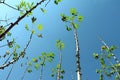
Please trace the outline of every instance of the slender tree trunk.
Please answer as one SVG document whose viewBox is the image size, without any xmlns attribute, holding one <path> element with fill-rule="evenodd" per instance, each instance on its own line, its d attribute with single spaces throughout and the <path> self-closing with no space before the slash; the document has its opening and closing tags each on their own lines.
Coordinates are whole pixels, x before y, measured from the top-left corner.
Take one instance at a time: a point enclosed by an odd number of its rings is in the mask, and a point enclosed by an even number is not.
<svg viewBox="0 0 120 80">
<path fill-rule="evenodd" d="M 40 78 L 40 80 L 42 80 L 43 68 L 43 64 L 41 67 Z"/>
<path fill-rule="evenodd" d="M 46 59 L 45 56 L 43 60 L 43 65 L 41 65 L 40 77 L 39 80 L 42 80 L 43 76 L 43 70 Z"/>
<path fill-rule="evenodd" d="M 79 44 L 78 40 L 77 29 L 74 29 L 74 35 L 76 48 L 76 62 L 77 70 L 76 68 L 77 76 L 77 80 L 83 80 L 81 78 L 82 76 L 80 64 L 80 51 Z"/>
<path fill-rule="evenodd" d="M 60 80 L 61 74 L 60 70 L 61 71 L 62 59 L 62 50 L 60 48 L 60 61 L 59 62 L 60 68 L 58 68 L 57 75 L 57 80 Z"/>
</svg>

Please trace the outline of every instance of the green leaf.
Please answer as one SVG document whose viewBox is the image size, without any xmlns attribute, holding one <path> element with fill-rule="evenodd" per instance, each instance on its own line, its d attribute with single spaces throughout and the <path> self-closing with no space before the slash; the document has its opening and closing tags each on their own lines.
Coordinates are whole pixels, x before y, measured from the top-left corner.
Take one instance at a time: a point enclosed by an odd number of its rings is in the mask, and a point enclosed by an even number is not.
<svg viewBox="0 0 120 80">
<path fill-rule="evenodd" d="M 66 24 L 66 29 L 67 31 L 71 31 L 72 29 L 68 26 Z"/>
<path fill-rule="evenodd" d="M 36 35 L 40 38 L 43 38 L 42 34 L 40 34 Z"/>
<path fill-rule="evenodd" d="M 95 53 L 93 53 L 94 58 L 97 59 L 99 58 L 99 54 Z"/>
<path fill-rule="evenodd" d="M 37 19 L 38 18 L 33 17 L 31 19 L 33 24 Z"/>
<path fill-rule="evenodd" d="M 113 55 L 113 53 L 109 53 L 107 56 L 107 58 L 109 58 L 110 59 Z"/>
<path fill-rule="evenodd" d="M 35 58 L 33 58 L 32 60 L 33 62 L 37 62 L 39 61 Z"/>
<path fill-rule="evenodd" d="M 33 71 L 29 68 L 27 69 L 28 73 L 31 73 Z"/>
<path fill-rule="evenodd" d="M 7 36 L 11 36 L 11 33 L 9 32 L 8 31 Z"/>
<path fill-rule="evenodd" d="M 28 62 L 28 66 L 32 66 L 32 62 Z"/>
<path fill-rule="evenodd" d="M 25 28 L 28 32 L 29 28 L 28 23 L 27 25 L 26 23 Z"/>
<path fill-rule="evenodd" d="M 70 19 L 71 20 L 73 21 L 75 18 L 75 16 L 71 16 Z"/>
<path fill-rule="evenodd" d="M 78 21 L 81 22 L 83 21 L 83 16 L 78 16 Z"/>
<path fill-rule="evenodd" d="M 100 79 L 98 80 L 103 80 L 103 74 L 100 74 Z"/>
<path fill-rule="evenodd" d="M 38 70 L 40 66 L 39 64 L 35 64 L 34 67 L 34 68 Z"/>
<path fill-rule="evenodd" d="M 69 17 L 63 14 L 59 15 L 61 16 L 61 20 L 64 22 L 68 21 L 69 19 Z"/>
<path fill-rule="evenodd" d="M 106 46 L 102 46 L 101 48 L 102 50 L 106 50 L 107 47 Z"/>
<path fill-rule="evenodd" d="M 96 73 L 99 73 L 101 71 L 97 69 L 96 68 Z"/>
<path fill-rule="evenodd" d="M 75 15 L 73 16 L 77 16 L 77 12 L 75 8 L 71 8 L 70 10 L 70 14 Z"/>
<path fill-rule="evenodd" d="M 61 74 L 60 78 L 63 79 L 64 78 Z"/>
<path fill-rule="evenodd" d="M 77 29 L 79 27 L 78 24 L 72 23 L 73 24 L 73 28 Z"/>
<path fill-rule="evenodd" d="M 64 44 L 61 40 L 57 40 L 56 43 L 56 45 L 58 49 L 63 49 L 64 48 Z"/>
<path fill-rule="evenodd" d="M 56 75 L 52 74 L 51 73 L 51 77 L 54 77 Z"/>
<path fill-rule="evenodd" d="M 47 55 L 48 57 L 53 58 L 54 58 L 55 54 L 51 52 L 48 54 Z"/>
<path fill-rule="evenodd" d="M 61 68 L 60 64 L 57 64 L 57 69 L 60 69 Z"/>
<path fill-rule="evenodd" d="M 35 30 L 33 28 L 32 30 L 32 34 L 35 34 Z"/>
<path fill-rule="evenodd" d="M 11 41 L 7 40 L 8 46 L 10 48 L 12 48 L 14 43 L 14 41 Z"/>
<path fill-rule="evenodd" d="M 102 59 L 101 57 L 100 62 L 103 68 L 105 67 L 105 62 L 103 58 Z"/>
<path fill-rule="evenodd" d="M 46 14 L 46 10 L 42 8 L 40 8 L 43 13 Z"/>
<path fill-rule="evenodd" d="M 16 48 L 18 48 L 19 50 L 20 47 L 17 43 L 15 47 Z"/>
<path fill-rule="evenodd" d="M 9 55 L 11 53 L 8 51 L 6 51 L 6 55 Z"/>
<path fill-rule="evenodd" d="M 41 67 L 42 66 L 45 66 L 45 63 L 44 62 L 40 62 Z"/>
<path fill-rule="evenodd" d="M 64 74 L 66 72 L 63 70 L 61 70 L 61 73 Z"/>
<path fill-rule="evenodd" d="M 57 4 L 63 0 L 54 0 L 54 3 L 57 5 L 59 5 Z"/>
<path fill-rule="evenodd" d="M 42 31 L 41 30 L 43 29 L 43 25 L 42 24 L 38 24 L 37 26 L 38 30 Z"/>
<path fill-rule="evenodd" d="M 114 46 L 111 46 L 109 50 L 112 51 L 116 49 L 116 46 L 112 45 Z"/>
</svg>

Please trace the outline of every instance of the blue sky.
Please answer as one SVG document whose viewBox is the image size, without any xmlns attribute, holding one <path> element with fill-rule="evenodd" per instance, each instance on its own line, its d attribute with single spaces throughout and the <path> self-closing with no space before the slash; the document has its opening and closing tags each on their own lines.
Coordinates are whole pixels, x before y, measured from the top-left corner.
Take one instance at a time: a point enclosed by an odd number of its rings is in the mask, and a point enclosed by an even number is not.
<svg viewBox="0 0 120 80">
<path fill-rule="evenodd" d="M 73 75 L 75 80 L 76 80 L 76 75 L 75 68 L 76 70 L 75 59 L 75 48 L 73 32 L 72 31 L 70 32 L 66 31 L 65 27 L 65 23 L 62 22 L 60 18 L 60 14 L 63 13 L 69 15 L 71 14 L 69 12 L 71 8 L 76 8 L 77 10 L 84 18 L 82 23 L 80 23 L 80 28 L 79 26 L 78 32 L 80 47 L 81 66 L 82 70 L 82 76 L 83 80 L 98 80 L 100 76 L 95 73 L 96 68 L 99 68 L 99 62 L 94 59 L 93 57 L 93 53 L 96 52 L 100 52 L 100 48 L 102 44 L 97 37 L 98 36 L 102 37 L 102 39 L 106 41 L 108 45 L 115 45 L 120 46 L 120 40 L 119 36 L 120 32 L 120 19 L 120 1 L 118 0 L 67 0 L 63 0 L 60 4 L 56 6 L 51 0 L 51 2 L 46 8 L 47 12 L 45 15 L 40 11 L 40 7 L 44 8 L 43 5 L 35 9 L 34 12 L 33 16 L 37 17 L 37 21 L 34 25 L 30 23 L 30 17 L 27 17 L 11 30 L 12 34 L 13 32 L 12 38 L 13 36 L 21 47 L 21 51 L 23 49 L 26 43 L 29 39 L 29 35 L 31 34 L 24 29 L 24 25 L 27 23 L 28 24 L 36 30 L 36 33 L 42 33 L 44 38 L 40 39 L 39 39 L 34 35 L 31 43 L 28 49 L 27 50 L 27 55 L 30 60 L 33 56 L 37 57 L 35 56 L 41 55 L 41 52 L 48 52 L 52 51 L 56 55 L 53 63 L 48 63 L 44 69 L 45 70 L 43 74 L 43 80 L 55 80 L 55 78 L 51 78 L 50 76 L 52 67 L 55 67 L 59 59 L 59 52 L 55 45 L 56 41 L 56 40 L 60 39 L 61 40 L 65 43 L 65 47 L 62 52 L 63 52 L 63 68 L 64 68 L 66 72 L 63 80 L 71 80 L 71 75 Z M 0 4 L 0 19 L 4 19 L 6 15 L 11 18 L 12 17 L 11 21 L 15 21 L 17 17 L 18 15 L 19 17 L 19 12 L 9 8 L 9 7 Z M 22 59 L 15 64 L 14 69 L 11 74 L 9 80 L 20 80 L 20 79 L 25 68 L 25 66 L 21 68 L 19 63 L 23 62 L 23 63 L 27 62 L 26 59 Z M 33 70 L 33 73 L 29 74 L 26 74 L 25 79 L 23 80 L 38 80 L 40 71 Z M 11 66 L 0 72 L 0 78 L 1 80 L 5 80 L 6 75 L 7 76 L 9 69 L 10 71 Z M 41 32 L 36 29 L 36 24 L 43 24 L 44 28 Z M 6 0 L 9 4 L 13 5 L 19 2 L 21 0 Z M 3 53 L 4 51 L 10 49 L 7 47 L 3 48 L 5 49 L 1 48 L 0 52 Z M 115 55 L 119 56 L 120 54 L 119 53 L 115 53 Z M 0 43 L 3 44 L 7 41 L 4 41 Z M 31 0 L 25 0 L 28 1 L 33 1 Z M 11 39 L 11 37 L 9 38 L 6 39 Z M 2 63 L 3 59 L 1 59 Z M 37 2 L 37 0 L 34 1 Z M 20 50 L 17 51 L 20 52 Z"/>
</svg>

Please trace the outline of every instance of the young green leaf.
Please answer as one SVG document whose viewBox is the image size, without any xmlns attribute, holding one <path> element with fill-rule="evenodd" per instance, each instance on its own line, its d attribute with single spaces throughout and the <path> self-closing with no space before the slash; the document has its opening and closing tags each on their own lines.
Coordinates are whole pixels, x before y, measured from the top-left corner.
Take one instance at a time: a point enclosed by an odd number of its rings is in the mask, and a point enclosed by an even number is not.
<svg viewBox="0 0 120 80">
<path fill-rule="evenodd" d="M 78 16 L 78 21 L 81 22 L 83 21 L 83 16 Z"/>
<path fill-rule="evenodd" d="M 37 26 L 38 30 L 42 31 L 41 30 L 43 29 L 43 25 L 42 24 L 38 24 Z"/>
<path fill-rule="evenodd" d="M 29 28 L 28 23 L 27 25 L 26 23 L 25 28 L 28 32 Z"/>
<path fill-rule="evenodd" d="M 71 31 L 72 29 L 68 26 L 66 24 L 66 29 L 67 31 Z"/>
<path fill-rule="evenodd" d="M 32 30 L 32 34 L 35 34 L 35 30 L 33 28 Z"/>
<path fill-rule="evenodd" d="M 60 69 L 61 68 L 60 64 L 57 64 L 57 69 Z"/>
<path fill-rule="evenodd" d="M 41 11 L 45 14 L 46 14 L 46 10 L 42 8 L 40 8 Z"/>
<path fill-rule="evenodd" d="M 8 51 L 6 51 L 6 55 L 9 55 L 11 53 Z"/>
<path fill-rule="evenodd" d="M 73 28 L 76 29 L 79 27 L 78 24 L 72 23 L 73 24 Z"/>
<path fill-rule="evenodd" d="M 64 48 L 64 44 L 61 40 L 57 40 L 56 43 L 56 45 L 58 49 L 63 49 Z"/>
<path fill-rule="evenodd" d="M 75 8 L 71 8 L 70 10 L 70 14 L 75 15 L 73 16 L 77 16 L 77 12 Z"/>
<path fill-rule="evenodd" d="M 39 64 L 35 64 L 34 66 L 36 70 L 38 70 L 40 66 Z"/>
<path fill-rule="evenodd" d="M 8 31 L 7 36 L 11 36 L 11 33 L 9 32 Z"/>
<path fill-rule="evenodd" d="M 39 61 L 35 58 L 33 58 L 32 60 L 33 62 L 37 62 Z"/>
<path fill-rule="evenodd" d="M 43 35 L 41 34 L 36 35 L 39 37 L 37 38 L 43 38 Z"/>
<path fill-rule="evenodd" d="M 27 69 L 28 73 L 31 73 L 33 71 L 29 68 Z"/>
<path fill-rule="evenodd" d="M 37 19 L 38 18 L 32 17 L 31 20 L 33 24 Z"/>
<path fill-rule="evenodd" d="M 99 58 L 99 55 L 97 53 L 93 53 L 94 58 L 97 59 Z"/>
<path fill-rule="evenodd" d="M 63 0 L 54 0 L 54 3 L 57 5 L 59 5 L 57 4 Z"/>
<path fill-rule="evenodd" d="M 69 17 L 63 14 L 61 14 L 61 20 L 64 22 L 69 20 Z"/>
</svg>

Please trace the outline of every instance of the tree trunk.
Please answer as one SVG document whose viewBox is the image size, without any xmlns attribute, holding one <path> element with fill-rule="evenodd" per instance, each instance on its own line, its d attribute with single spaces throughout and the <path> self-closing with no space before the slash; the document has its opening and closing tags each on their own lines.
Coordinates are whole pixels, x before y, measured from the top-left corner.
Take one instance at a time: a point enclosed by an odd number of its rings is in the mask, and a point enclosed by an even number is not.
<svg viewBox="0 0 120 80">
<path fill-rule="evenodd" d="M 61 76 L 61 71 L 62 59 L 62 50 L 60 48 L 60 58 L 59 62 L 60 68 L 58 68 L 57 73 L 57 80 L 60 80 Z"/>
<path fill-rule="evenodd" d="M 76 68 L 77 76 L 77 80 L 82 80 L 81 77 L 82 77 L 80 64 L 80 51 L 79 44 L 78 40 L 77 29 L 74 29 L 74 35 L 76 48 L 76 62 L 77 70 Z"/>
</svg>

